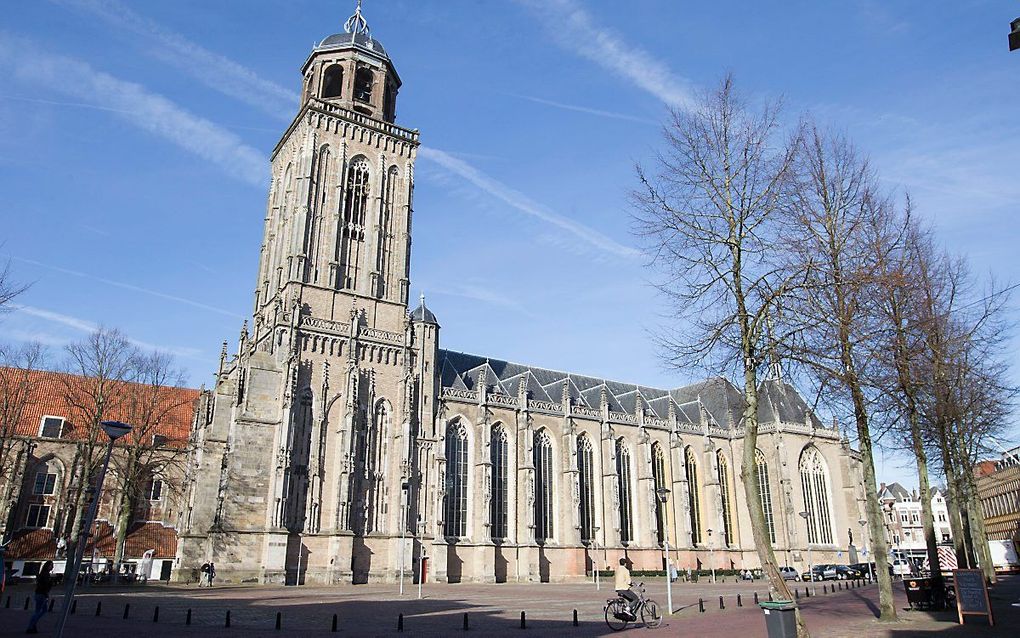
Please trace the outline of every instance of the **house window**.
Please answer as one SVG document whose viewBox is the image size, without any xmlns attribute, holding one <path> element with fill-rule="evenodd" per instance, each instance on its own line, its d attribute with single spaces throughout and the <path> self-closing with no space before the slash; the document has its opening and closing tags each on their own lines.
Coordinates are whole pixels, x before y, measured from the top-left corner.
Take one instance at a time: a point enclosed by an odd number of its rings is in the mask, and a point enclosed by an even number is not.
<svg viewBox="0 0 1020 638">
<path fill-rule="evenodd" d="M 159 479 L 151 479 L 146 486 L 146 491 L 147 499 L 151 501 L 156 501 L 161 500 L 161 496 L 163 487 L 163 482 Z"/>
<path fill-rule="evenodd" d="M 445 506 L 444 535 L 448 537 L 466 537 L 468 473 L 468 449 L 467 434 L 463 425 L 458 421 L 448 425 L 446 437 L 446 454 L 447 460 Z"/>
<path fill-rule="evenodd" d="M 771 541 L 772 543 L 776 543 L 776 534 L 770 487 L 770 482 L 768 474 L 768 468 L 764 453 L 760 450 L 756 450 L 756 460 L 758 475 L 759 488 L 762 506 Z"/>
<path fill-rule="evenodd" d="M 323 98 L 332 98 L 341 97 L 343 84 L 343 70 L 340 65 L 334 64 L 327 68 L 323 75 L 322 88 L 321 94 Z"/>
<path fill-rule="evenodd" d="M 693 448 L 688 446 L 685 453 L 685 472 L 688 484 L 688 495 L 689 521 L 691 532 L 691 542 L 693 546 L 702 543 L 701 530 L 700 489 L 698 478 L 696 455 Z"/>
<path fill-rule="evenodd" d="M 553 483 L 552 450 L 551 440 L 546 432 L 540 431 L 535 434 L 533 448 L 533 460 L 535 468 L 535 498 L 534 503 L 535 525 L 536 542 L 543 543 L 553 537 Z"/>
<path fill-rule="evenodd" d="M 577 440 L 577 457 L 579 488 L 580 497 L 579 508 L 581 528 L 580 533 L 582 543 L 590 543 L 594 537 L 595 520 L 594 479 L 595 473 L 593 447 L 587 435 L 580 435 Z"/>
<path fill-rule="evenodd" d="M 164 435 L 154 434 L 152 438 L 152 446 L 157 448 L 162 447 L 166 447 L 168 443 L 168 437 Z"/>
<path fill-rule="evenodd" d="M 60 417 L 44 416 L 41 423 L 40 432 L 39 436 L 46 438 L 59 438 L 62 436 L 62 432 L 65 420 Z"/>
<path fill-rule="evenodd" d="M 659 490 L 666 489 L 665 459 L 662 447 L 658 442 L 652 445 L 652 472 L 654 487 L 656 491 L 655 502 L 656 539 L 660 545 L 664 543 L 665 539 L 665 535 L 666 503 L 662 502 L 658 495 Z"/>
<path fill-rule="evenodd" d="M 620 537 L 621 543 L 626 544 L 633 540 L 632 514 L 631 507 L 631 476 L 630 455 L 622 439 L 617 439 L 616 448 L 616 463 L 618 486 L 620 529 Z"/>
<path fill-rule="evenodd" d="M 733 536 L 730 506 L 731 500 L 728 465 L 728 461 L 720 450 L 717 454 L 717 463 L 718 481 L 720 493 L 720 502 L 723 527 L 723 538 L 726 546 L 732 546 L 734 540 Z"/>
<path fill-rule="evenodd" d="M 40 472 L 36 474 L 33 490 L 33 495 L 50 495 L 54 494 L 55 488 L 55 483 L 57 477 L 55 473 Z"/>
<path fill-rule="evenodd" d="M 28 512 L 26 522 L 26 527 L 33 528 L 41 528 L 46 527 L 50 509 L 50 505 L 31 504 L 28 508 Z"/>
<path fill-rule="evenodd" d="M 808 542 L 815 544 L 832 544 L 833 538 L 830 509 L 828 471 L 824 460 L 818 449 L 809 446 L 803 453 L 800 460 L 800 468 L 803 496 L 806 510 L 808 514 L 807 521 Z"/>
<path fill-rule="evenodd" d="M 503 427 L 497 426 L 492 429 L 490 444 L 491 479 L 490 524 L 490 535 L 493 541 L 506 539 L 508 533 L 508 483 L 507 478 L 508 456 L 508 436 Z"/>
</svg>

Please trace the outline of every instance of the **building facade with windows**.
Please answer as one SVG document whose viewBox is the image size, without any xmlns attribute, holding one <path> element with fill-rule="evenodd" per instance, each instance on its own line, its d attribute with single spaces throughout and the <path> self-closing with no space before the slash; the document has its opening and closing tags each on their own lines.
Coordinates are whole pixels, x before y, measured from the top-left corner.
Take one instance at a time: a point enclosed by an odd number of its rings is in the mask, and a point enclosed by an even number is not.
<svg viewBox="0 0 1020 638">
<path fill-rule="evenodd" d="M 667 539 L 672 561 L 681 568 L 741 568 L 758 566 L 739 474 L 744 436 L 742 393 L 721 377 L 678 389 L 650 388 L 441 349 L 440 324 L 422 298 L 412 311 L 409 303 L 414 171 L 420 133 L 394 123 L 400 79 L 391 59 L 369 30 L 359 8 L 340 33 L 322 39 L 302 66 L 301 107 L 272 154 L 270 186 L 251 322 L 242 328 L 234 356 L 224 348 L 215 386 L 201 398 L 196 428 L 195 473 L 178 551 L 182 573 L 214 560 L 220 579 L 237 582 L 337 583 L 395 579 L 400 572 L 437 581 L 542 581 L 580 578 L 627 555 L 638 569 L 662 569 Z M 837 428 L 822 424 L 795 389 L 777 378 L 762 383 L 760 445 L 755 454 L 769 529 L 782 563 L 805 567 L 809 546 L 816 562 L 837 559 L 859 530 L 864 492 L 858 456 Z M 655 494 L 669 490 L 664 503 Z"/>
<path fill-rule="evenodd" d="M 909 491 L 898 483 L 885 484 L 881 483 L 878 496 L 883 512 L 886 540 L 891 552 L 906 558 L 923 559 L 927 557 L 922 505 L 917 490 Z M 931 490 L 931 507 L 936 540 L 939 544 L 952 542 L 952 537 L 946 489 L 934 486 Z"/>
<path fill-rule="evenodd" d="M 0 537 L 9 545 L 4 557 L 6 566 L 18 575 L 33 576 L 45 560 L 55 560 L 57 573 L 61 573 L 68 548 L 73 544 L 76 513 L 91 500 L 91 482 L 82 483 L 89 440 L 98 441 L 105 451 L 105 436 L 85 417 L 98 382 L 94 379 L 56 372 L 0 368 L 0 392 L 9 422 L 3 423 L 3 471 L 0 475 Z M 99 571 L 115 558 L 119 527 L 125 526 L 124 563 L 137 564 L 149 550 L 153 563 L 152 578 L 168 578 L 176 555 L 176 531 L 182 508 L 186 469 L 184 464 L 198 390 L 165 387 L 154 392 L 150 386 L 105 380 L 106 418 L 129 420 L 127 402 L 141 397 L 154 400 L 152 419 L 136 441 L 130 434 L 114 453 L 101 497 L 93 539 L 87 548 L 85 561 Z M 125 502 L 121 472 L 126 472 L 126 445 L 131 445 L 149 471 L 141 471 L 133 483 L 136 496 Z"/>
<path fill-rule="evenodd" d="M 979 501 L 981 505 L 986 534 L 990 541 L 1003 541 L 1011 543 L 1016 553 L 1020 556 L 1020 446 L 1002 454 L 1002 458 L 994 461 L 983 461 L 977 464 L 975 475 Z"/>
</svg>

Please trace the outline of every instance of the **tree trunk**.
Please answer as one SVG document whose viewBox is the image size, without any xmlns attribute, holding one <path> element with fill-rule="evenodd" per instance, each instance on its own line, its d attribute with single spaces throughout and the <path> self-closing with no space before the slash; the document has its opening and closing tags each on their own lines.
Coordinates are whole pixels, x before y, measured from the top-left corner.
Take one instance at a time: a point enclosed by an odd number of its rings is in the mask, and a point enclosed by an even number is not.
<svg viewBox="0 0 1020 638">
<path fill-rule="evenodd" d="M 116 544 L 115 549 L 114 564 L 118 569 L 118 574 L 120 566 L 123 561 L 126 538 L 133 510 L 134 500 L 131 496 L 129 490 L 123 489 L 117 520 L 116 531 Z"/>
<path fill-rule="evenodd" d="M 968 517 L 971 523 L 971 539 L 974 549 L 974 553 L 980 567 L 983 571 L 987 582 L 994 584 L 997 580 L 989 549 L 987 535 L 981 510 L 978 504 L 976 485 L 973 479 L 973 473 L 968 471 L 966 479 L 968 486 L 968 495 L 966 499 Z"/>
<path fill-rule="evenodd" d="M 940 437 L 940 448 L 949 496 L 947 503 L 953 539 L 954 549 L 956 556 L 958 568 L 968 568 L 970 564 L 967 559 L 966 541 L 963 524 L 963 498 L 960 492 L 957 480 L 951 463 L 948 459 L 947 452 Z"/>
<path fill-rule="evenodd" d="M 794 597 L 788 587 L 785 580 L 779 572 L 762 505 L 756 458 L 756 444 L 758 427 L 757 414 L 758 401 L 757 394 L 757 376 L 754 367 L 746 366 L 744 373 L 745 380 L 744 389 L 746 407 L 744 413 L 745 429 L 740 477 L 744 489 L 751 525 L 752 537 L 764 572 L 778 599 L 794 601 Z M 795 612 L 798 638 L 809 638 L 809 633 L 798 606 Z"/>
<path fill-rule="evenodd" d="M 919 488 L 922 510 L 922 519 L 930 571 L 937 587 L 941 587 L 942 578 L 937 546 L 938 542 L 935 531 L 933 514 L 931 504 L 931 492 L 928 471 L 927 457 L 923 447 L 918 419 L 916 413 L 912 413 L 910 417 L 911 423 L 912 445 L 918 472 Z"/>
</svg>

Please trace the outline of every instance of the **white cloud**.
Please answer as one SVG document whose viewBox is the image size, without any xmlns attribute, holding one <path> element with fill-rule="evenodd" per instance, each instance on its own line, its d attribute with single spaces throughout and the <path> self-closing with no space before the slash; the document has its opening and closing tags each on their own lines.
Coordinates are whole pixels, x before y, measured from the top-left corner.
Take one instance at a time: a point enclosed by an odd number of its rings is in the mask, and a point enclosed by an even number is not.
<svg viewBox="0 0 1020 638">
<path fill-rule="evenodd" d="M 261 77 L 253 71 L 224 56 L 209 50 L 179 34 L 165 28 L 153 21 L 136 13 L 118 0 L 52 0 L 58 4 L 72 7 L 92 14 L 117 28 L 145 37 L 143 51 L 188 74 L 209 88 L 247 104 L 285 121 L 291 121 L 300 97 L 297 93 Z"/>
<path fill-rule="evenodd" d="M 49 269 L 57 272 L 100 282 L 109 285 L 171 301 L 198 308 L 234 318 L 241 318 L 238 314 L 230 311 L 193 300 L 177 296 L 119 281 L 64 268 L 25 258 L 11 255 L 12 259 Z"/>
<path fill-rule="evenodd" d="M 94 332 L 101 327 L 97 324 L 87 320 L 28 305 L 12 304 L 15 313 L 25 315 L 48 322 L 68 327 L 76 331 L 88 333 Z M 200 358 L 201 351 L 195 348 L 167 346 L 155 344 L 127 337 L 129 342 L 139 348 L 147 350 L 164 352 L 177 356 L 192 358 Z M 70 343 L 70 339 L 55 336 L 36 330 L 31 331 L 17 331 L 13 334 L 21 340 L 32 340 L 39 341 L 48 345 L 63 345 Z"/>
<path fill-rule="evenodd" d="M 561 109 L 614 119 L 618 119 L 623 120 L 652 125 L 656 125 L 659 123 L 654 120 L 631 115 L 582 106 L 563 103 L 532 96 L 517 94 L 510 94 L 511 96 L 537 103 Z"/>
<path fill-rule="evenodd" d="M 635 258 L 641 254 L 638 250 L 620 243 L 586 226 L 558 214 L 520 192 L 500 182 L 460 159 L 443 151 L 432 148 L 421 147 L 418 156 L 434 163 L 466 180 L 481 190 L 520 211 L 553 226 L 602 251 L 622 258 Z"/>
<path fill-rule="evenodd" d="M 79 99 L 84 99 L 96 106 L 111 110 L 132 124 L 164 139 L 216 165 L 230 175 L 253 185 L 266 186 L 268 179 L 268 161 L 263 153 L 243 143 L 237 135 L 209 121 L 195 115 L 165 97 L 150 92 L 141 85 L 119 79 L 94 69 L 88 64 L 76 59 L 49 53 L 34 46 L 31 42 L 0 33 L 0 68 L 7 67 L 18 80 L 42 86 Z"/>
<path fill-rule="evenodd" d="M 696 102 L 689 81 L 674 74 L 667 64 L 645 50 L 626 41 L 612 30 L 598 25 L 587 11 L 574 0 L 515 0 L 541 16 L 548 24 L 550 33 L 561 46 L 603 67 L 671 106 L 688 107 Z"/>
</svg>

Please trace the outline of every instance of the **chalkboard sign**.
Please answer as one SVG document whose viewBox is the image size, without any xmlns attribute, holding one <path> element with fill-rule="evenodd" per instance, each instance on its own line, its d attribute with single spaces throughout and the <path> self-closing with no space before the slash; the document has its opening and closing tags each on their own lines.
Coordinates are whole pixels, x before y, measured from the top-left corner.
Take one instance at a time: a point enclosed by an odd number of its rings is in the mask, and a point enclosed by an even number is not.
<svg viewBox="0 0 1020 638">
<path fill-rule="evenodd" d="M 989 600 L 986 582 L 982 570 L 976 569 L 953 570 L 959 621 L 963 625 L 965 615 L 978 615 L 987 616 L 990 625 L 994 626 L 993 616 Z"/>
</svg>

